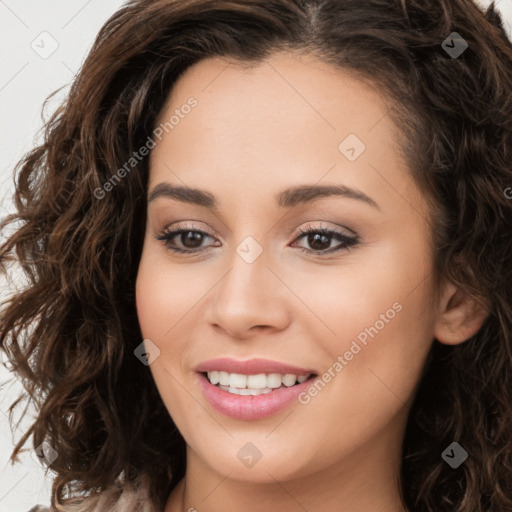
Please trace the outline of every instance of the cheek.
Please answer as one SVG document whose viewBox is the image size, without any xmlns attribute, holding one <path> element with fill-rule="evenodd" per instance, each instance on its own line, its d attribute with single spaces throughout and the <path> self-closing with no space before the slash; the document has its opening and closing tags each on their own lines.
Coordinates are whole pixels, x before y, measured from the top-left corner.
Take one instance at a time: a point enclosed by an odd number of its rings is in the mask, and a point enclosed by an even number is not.
<svg viewBox="0 0 512 512">
<path fill-rule="evenodd" d="M 152 254 L 147 253 L 142 255 L 138 271 L 136 283 L 136 304 L 138 321 L 143 338 L 151 340 L 160 350 L 159 357 L 152 362 L 149 367 L 160 394 L 164 398 L 162 394 L 169 386 L 173 387 L 173 383 L 169 376 L 176 374 L 177 369 L 171 365 L 177 364 L 182 360 L 181 353 L 183 349 L 179 343 L 180 337 L 172 336 L 180 326 L 174 327 L 179 318 L 176 312 L 180 312 L 180 299 L 174 291 L 177 286 L 175 276 L 171 281 L 166 275 L 166 268 L 154 258 Z"/>
<path fill-rule="evenodd" d="M 330 369 L 339 376 L 331 390 L 337 389 L 332 401 L 347 401 L 351 397 L 360 397 L 363 404 L 369 399 L 376 405 L 407 399 L 417 383 L 426 357 L 433 341 L 434 313 L 425 299 L 431 290 L 429 250 L 420 232 L 416 235 L 409 230 L 408 240 L 396 238 L 370 250 L 361 251 L 350 263 L 333 271 L 328 279 L 315 279 L 312 274 L 302 281 L 303 291 L 297 291 L 298 295 L 307 296 L 312 309 L 323 325 L 329 326 L 329 332 L 318 322 L 317 334 L 324 333 L 323 337 L 316 337 L 329 355 L 326 370 L 332 367 L 339 355 L 344 359 L 342 370 Z"/>
<path fill-rule="evenodd" d="M 156 248 L 152 247 L 144 250 L 139 266 L 136 282 L 136 306 L 139 323 L 144 337 L 152 339 L 158 344 L 172 337 L 172 330 L 178 319 L 184 316 L 197 299 L 193 300 L 193 280 L 190 280 L 190 275 L 182 271 L 175 265 L 170 265 L 167 259 L 161 256 Z M 190 300 L 186 298 L 189 294 L 191 296 Z"/>
<path fill-rule="evenodd" d="M 364 341 L 365 329 L 375 326 L 380 333 L 389 332 L 391 326 L 398 331 L 391 337 L 383 336 L 391 344 L 405 343 L 409 347 L 417 336 L 413 336 L 414 332 L 421 334 L 422 327 L 431 327 L 432 318 L 424 297 L 429 293 L 431 266 L 428 250 L 422 236 L 413 236 L 409 233 L 409 241 L 396 237 L 370 247 L 365 247 L 345 257 L 337 267 L 314 266 L 310 264 L 300 269 L 300 279 L 294 279 L 294 292 L 304 301 L 316 318 L 316 322 L 311 322 L 310 327 L 317 323 L 316 335 L 324 334 L 332 352 L 338 349 L 343 349 L 346 341 L 354 339 L 361 333 Z M 288 278 L 290 280 L 295 269 L 291 269 Z"/>
<path fill-rule="evenodd" d="M 162 280 L 158 279 L 158 268 L 151 265 L 143 255 L 138 271 L 136 283 L 136 305 L 139 324 L 144 338 L 155 339 L 159 339 L 164 328 L 162 315 L 158 314 L 158 308 L 162 305 L 161 301 L 162 297 Z"/>
<path fill-rule="evenodd" d="M 176 294 L 174 290 L 180 290 L 179 273 L 174 270 L 172 280 L 166 271 L 167 265 L 162 265 L 149 253 L 143 253 L 136 280 L 136 305 L 139 324 L 144 339 L 149 339 L 160 348 L 160 356 L 153 361 L 149 367 L 154 381 L 162 400 L 170 415 L 179 425 L 180 431 L 189 432 L 183 424 L 183 417 L 186 417 L 188 395 L 183 393 L 183 389 L 178 382 L 182 380 L 180 364 L 183 360 L 184 344 L 180 345 L 179 340 L 183 338 L 174 334 L 181 326 L 173 327 L 186 312 L 182 294 Z"/>
</svg>

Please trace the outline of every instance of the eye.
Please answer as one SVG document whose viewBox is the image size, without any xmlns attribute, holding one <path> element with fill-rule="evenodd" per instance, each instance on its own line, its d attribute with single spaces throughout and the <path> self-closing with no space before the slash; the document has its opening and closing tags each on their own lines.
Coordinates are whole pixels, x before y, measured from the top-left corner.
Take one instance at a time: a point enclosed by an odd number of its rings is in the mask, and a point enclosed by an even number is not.
<svg viewBox="0 0 512 512">
<path fill-rule="evenodd" d="M 301 239 L 306 238 L 307 243 L 313 248 L 311 249 L 300 247 L 299 251 L 317 254 L 327 254 L 343 250 L 347 250 L 358 243 L 359 239 L 356 235 L 349 234 L 340 230 L 329 229 L 324 227 L 315 227 L 309 226 L 305 229 L 299 228 L 300 234 L 294 239 L 293 244 Z M 165 230 L 156 237 L 157 240 L 165 242 L 166 248 L 176 253 L 197 253 L 203 251 L 201 245 L 205 238 L 216 238 L 203 230 L 194 229 L 193 226 L 180 225 L 177 229 L 171 230 Z M 333 248 L 330 247 L 332 239 L 338 240 L 339 244 Z M 183 247 L 176 246 L 175 239 L 182 244 Z M 211 246 L 205 250 L 211 251 Z"/>
<path fill-rule="evenodd" d="M 299 231 L 301 234 L 295 238 L 294 243 L 295 242 L 306 237 L 307 242 L 313 249 L 300 248 L 301 252 L 307 252 L 317 254 L 327 254 L 343 250 L 347 250 L 358 243 L 359 239 L 356 235 L 351 235 L 340 230 L 329 229 L 324 227 L 315 227 L 309 226 L 304 229 L 300 228 Z M 332 239 L 337 239 L 340 243 L 333 248 L 329 248 L 331 244 Z"/>
<path fill-rule="evenodd" d="M 179 225 L 178 229 L 170 230 L 165 230 L 156 237 L 157 240 L 165 242 L 165 247 L 173 252 L 180 253 L 194 253 L 199 252 L 198 248 L 206 237 L 213 238 L 213 236 L 201 230 L 194 229 L 192 226 L 188 227 L 185 225 Z M 185 248 L 181 248 L 174 245 L 174 239 L 177 238 Z"/>
</svg>

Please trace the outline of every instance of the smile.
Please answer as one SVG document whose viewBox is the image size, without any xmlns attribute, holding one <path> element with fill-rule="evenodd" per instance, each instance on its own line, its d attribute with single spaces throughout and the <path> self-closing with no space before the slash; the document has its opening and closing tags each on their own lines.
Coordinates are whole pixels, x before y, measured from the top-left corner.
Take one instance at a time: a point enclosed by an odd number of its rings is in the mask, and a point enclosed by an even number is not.
<svg viewBox="0 0 512 512">
<path fill-rule="evenodd" d="M 253 375 L 247 375 L 214 370 L 207 373 L 207 377 L 210 383 L 229 393 L 248 396 L 249 395 L 255 396 L 272 392 L 273 390 L 284 387 L 291 387 L 297 384 L 306 381 L 312 374 L 298 376 L 293 374 L 284 374 L 274 373 L 266 374 L 262 373 Z"/>
<path fill-rule="evenodd" d="M 255 359 L 247 361 L 238 361 L 228 358 L 221 358 L 202 363 L 195 368 L 198 382 L 206 402 L 216 411 L 226 416 L 240 420 L 256 420 L 268 417 L 284 410 L 298 400 L 298 396 L 308 388 L 314 381 L 317 375 L 314 371 L 264 359 Z"/>
</svg>

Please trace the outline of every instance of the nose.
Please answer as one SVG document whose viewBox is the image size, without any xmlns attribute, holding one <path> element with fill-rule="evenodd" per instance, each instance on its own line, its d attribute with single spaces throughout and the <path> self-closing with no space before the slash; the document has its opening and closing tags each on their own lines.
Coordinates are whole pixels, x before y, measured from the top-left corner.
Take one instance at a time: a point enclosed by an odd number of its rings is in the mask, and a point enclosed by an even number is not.
<svg viewBox="0 0 512 512">
<path fill-rule="evenodd" d="M 293 294 L 277 276 L 278 272 L 268 267 L 265 258 L 261 256 L 249 264 L 236 254 L 231 269 L 227 272 L 214 289 L 206 313 L 206 321 L 215 328 L 223 331 L 229 336 L 238 340 L 248 339 L 260 335 L 265 331 L 269 334 L 285 329 L 290 321 L 290 311 L 288 302 Z"/>
</svg>

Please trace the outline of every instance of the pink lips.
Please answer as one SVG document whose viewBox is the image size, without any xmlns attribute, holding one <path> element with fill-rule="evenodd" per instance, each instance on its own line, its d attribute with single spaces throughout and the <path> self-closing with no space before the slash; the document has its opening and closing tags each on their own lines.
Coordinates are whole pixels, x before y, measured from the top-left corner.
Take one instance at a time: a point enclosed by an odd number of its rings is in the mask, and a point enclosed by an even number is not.
<svg viewBox="0 0 512 512">
<path fill-rule="evenodd" d="M 251 375 L 263 373 L 267 374 L 272 373 L 302 375 L 315 374 L 314 370 L 302 368 L 270 360 L 262 359 L 253 359 L 245 361 L 239 361 L 228 358 L 219 358 L 206 361 L 198 365 L 195 370 L 198 372 L 206 372 L 216 370 L 221 371 L 225 371 L 229 373 L 237 373 L 247 375 Z"/>
<path fill-rule="evenodd" d="M 243 420 L 255 420 L 265 418 L 283 410 L 297 399 L 299 395 L 309 387 L 313 382 L 312 378 L 291 387 L 283 387 L 275 389 L 269 393 L 256 396 L 236 395 L 223 390 L 216 386 L 211 384 L 202 372 L 217 370 L 248 375 L 262 373 L 273 373 L 302 375 L 315 374 L 313 370 L 293 366 L 273 361 L 261 359 L 254 359 L 246 361 L 238 361 L 227 358 L 222 358 L 204 362 L 196 367 L 199 384 L 208 403 L 217 411 L 232 418 Z"/>
</svg>

